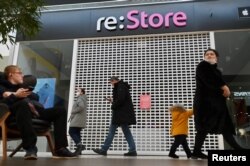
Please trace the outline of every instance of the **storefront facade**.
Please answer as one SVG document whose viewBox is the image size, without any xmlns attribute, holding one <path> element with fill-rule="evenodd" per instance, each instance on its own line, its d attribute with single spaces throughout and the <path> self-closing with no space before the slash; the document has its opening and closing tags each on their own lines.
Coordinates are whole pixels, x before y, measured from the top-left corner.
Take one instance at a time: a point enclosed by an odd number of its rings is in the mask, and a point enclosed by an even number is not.
<svg viewBox="0 0 250 166">
<path fill-rule="evenodd" d="M 168 108 L 176 103 L 181 103 L 187 108 L 192 108 L 193 97 L 195 89 L 195 81 L 194 77 L 196 65 L 203 59 L 203 51 L 210 47 L 215 48 L 221 53 L 219 65 L 225 77 L 235 96 L 244 97 L 250 106 L 249 94 L 250 86 L 249 60 L 250 28 L 250 3 L 246 0 L 235 2 L 231 0 L 218 0 L 220 1 L 191 2 L 125 6 L 71 10 L 49 11 L 43 12 L 41 18 L 43 28 L 36 38 L 30 39 L 18 36 L 18 41 L 13 58 L 13 63 L 21 66 L 25 74 L 33 74 L 42 80 L 55 80 L 54 89 L 54 96 L 52 105 L 65 105 L 70 111 L 75 97 L 75 87 L 85 87 L 89 98 L 88 119 L 88 126 L 82 133 L 82 142 L 87 145 L 87 153 L 92 153 L 91 149 L 100 147 L 106 137 L 111 117 L 110 104 L 104 101 L 104 97 L 111 96 L 112 87 L 107 83 L 110 76 L 115 75 L 128 82 L 133 87 L 131 91 L 137 118 L 137 125 L 131 126 L 131 130 L 135 138 L 137 149 L 140 154 L 167 154 L 171 146 L 173 139 L 170 134 L 171 120 Z M 109 153 L 119 153 L 127 151 L 127 144 L 122 133 L 118 130 Z M 220 136 L 214 135 L 209 135 L 204 146 L 203 150 L 216 149 L 224 149 L 224 144 Z M 140 109 L 140 96 L 146 93 L 151 95 L 151 109 Z M 189 120 L 190 127 L 188 140 L 190 148 L 193 149 L 195 133 L 193 118 Z M 69 148 L 75 148 L 72 140 Z M 181 147 L 178 153 L 183 153 Z M 245 141 L 240 141 L 245 145 Z"/>
</svg>

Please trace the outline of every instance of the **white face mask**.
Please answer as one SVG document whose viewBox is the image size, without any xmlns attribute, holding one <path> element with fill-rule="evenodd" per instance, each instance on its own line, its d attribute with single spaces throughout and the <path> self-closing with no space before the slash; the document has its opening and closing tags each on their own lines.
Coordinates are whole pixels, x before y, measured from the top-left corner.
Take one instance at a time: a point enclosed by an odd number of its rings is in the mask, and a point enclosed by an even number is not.
<svg viewBox="0 0 250 166">
<path fill-rule="evenodd" d="M 217 60 L 215 59 L 204 59 L 205 61 L 211 64 L 212 64 L 212 65 L 217 63 Z"/>
<path fill-rule="evenodd" d="M 79 96 L 81 93 L 77 91 L 76 94 L 76 96 Z"/>
<path fill-rule="evenodd" d="M 217 59 L 216 55 L 214 51 L 207 51 L 205 55 L 204 56 L 204 60 L 209 63 L 212 64 L 212 65 L 217 63 Z"/>
</svg>

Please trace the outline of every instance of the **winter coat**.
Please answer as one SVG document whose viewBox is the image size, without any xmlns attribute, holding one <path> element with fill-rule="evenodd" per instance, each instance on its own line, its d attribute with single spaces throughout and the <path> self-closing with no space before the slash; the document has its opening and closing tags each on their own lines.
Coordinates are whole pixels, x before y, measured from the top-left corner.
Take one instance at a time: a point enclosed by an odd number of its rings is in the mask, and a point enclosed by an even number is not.
<svg viewBox="0 0 250 166">
<path fill-rule="evenodd" d="M 87 117 L 87 108 L 88 106 L 87 97 L 84 93 L 84 95 L 80 95 L 74 103 L 72 108 L 71 115 L 69 121 L 70 119 L 70 123 L 69 127 L 77 127 L 84 128 L 86 127 Z"/>
<path fill-rule="evenodd" d="M 42 107 L 37 110 L 38 111 L 44 110 L 43 105 L 38 102 L 39 100 L 39 96 L 35 93 L 32 92 L 31 95 L 27 96 L 26 98 L 22 98 L 16 97 L 16 96 L 12 94 L 6 98 L 3 97 L 3 93 L 7 91 L 10 92 L 16 92 L 19 88 L 23 88 L 24 87 L 20 84 L 15 85 L 8 81 L 9 80 L 1 79 L 0 77 L 0 103 L 4 103 L 8 105 L 11 108 L 13 104 L 14 104 L 19 101 L 24 100 L 31 103 L 36 107 L 37 106 Z"/>
<path fill-rule="evenodd" d="M 117 124 L 119 125 L 124 124 L 128 124 L 128 125 L 132 124 L 136 124 L 136 120 L 133 103 L 132 104 L 132 99 L 130 93 L 130 87 L 127 82 L 123 82 L 123 80 L 120 80 L 118 83 L 114 84 L 113 93 L 113 100 L 111 108 L 112 110 L 112 124 Z"/>
<path fill-rule="evenodd" d="M 217 68 L 217 64 L 213 65 L 205 61 L 201 61 L 198 65 L 196 69 L 196 88 L 193 108 L 194 112 L 194 116 L 195 126 L 197 131 L 202 131 L 207 132 L 213 134 L 222 134 L 223 130 L 227 127 L 234 135 L 234 127 L 230 116 L 228 110 L 226 103 L 226 98 L 222 94 L 224 93 L 221 89 L 222 86 L 226 85 L 225 81 L 223 80 L 221 72 Z"/>
<path fill-rule="evenodd" d="M 174 110 L 170 113 L 172 114 L 172 119 L 171 134 L 172 136 L 181 135 L 188 135 L 188 119 L 193 115 L 193 111 L 191 110 L 184 111 L 182 110 Z"/>
<path fill-rule="evenodd" d="M 19 98 L 12 94 L 6 98 L 3 97 L 3 93 L 7 91 L 10 92 L 16 92 L 20 87 L 21 89 L 21 85 L 20 84 L 16 85 L 13 84 L 7 80 L 3 79 L 0 79 L 0 102 L 3 103 L 7 104 L 10 108 L 14 103 L 23 99 Z"/>
</svg>

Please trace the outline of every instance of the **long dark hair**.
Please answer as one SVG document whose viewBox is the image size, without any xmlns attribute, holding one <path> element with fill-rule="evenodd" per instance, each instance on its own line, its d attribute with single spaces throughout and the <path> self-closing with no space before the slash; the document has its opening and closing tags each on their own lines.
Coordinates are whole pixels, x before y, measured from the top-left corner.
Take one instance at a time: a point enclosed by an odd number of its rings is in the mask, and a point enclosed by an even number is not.
<svg viewBox="0 0 250 166">
<path fill-rule="evenodd" d="M 85 89 L 84 88 L 80 88 L 83 95 L 84 93 L 85 95 Z"/>
</svg>

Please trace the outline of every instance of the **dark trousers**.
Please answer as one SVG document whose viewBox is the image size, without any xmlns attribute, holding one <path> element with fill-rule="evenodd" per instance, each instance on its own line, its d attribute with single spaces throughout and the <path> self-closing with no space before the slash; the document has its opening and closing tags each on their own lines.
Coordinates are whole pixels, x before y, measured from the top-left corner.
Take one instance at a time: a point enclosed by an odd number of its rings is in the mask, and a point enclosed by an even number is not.
<svg viewBox="0 0 250 166">
<path fill-rule="evenodd" d="M 73 140 L 76 145 L 80 143 L 81 143 L 81 134 L 80 136 L 81 130 L 83 128 L 77 127 L 69 127 L 69 134 Z"/>
<path fill-rule="evenodd" d="M 193 153 L 197 154 L 201 153 L 201 151 L 202 145 L 203 145 L 207 135 L 208 135 L 208 133 L 204 131 L 197 131 L 195 138 L 195 142 L 194 149 Z M 242 149 L 243 149 L 243 148 L 239 146 L 239 145 L 235 140 L 232 133 L 226 129 L 225 129 L 223 133 L 222 132 L 223 137 L 226 141 L 233 149 L 238 149 L 236 150 Z"/>
<path fill-rule="evenodd" d="M 188 144 L 186 138 L 188 136 L 184 135 L 177 135 L 173 137 L 175 138 L 174 141 L 174 142 L 171 147 L 169 155 L 170 154 L 175 154 L 177 148 L 181 145 L 182 145 L 184 150 L 188 157 L 189 156 L 191 155 L 191 152 L 188 146 Z"/>
<path fill-rule="evenodd" d="M 29 107 L 27 102 L 24 100 L 20 100 L 11 106 L 10 109 L 12 113 L 10 116 L 15 117 L 17 124 L 18 128 L 20 131 L 22 140 L 23 148 L 26 149 L 32 148 L 36 145 L 37 137 L 34 129 L 32 125 L 32 114 Z M 67 147 L 68 145 L 66 132 L 67 118 L 67 113 L 64 107 L 55 107 L 53 108 L 46 109 L 42 111 L 39 112 L 40 116 L 38 119 L 46 120 L 52 122 L 53 122 L 54 128 L 54 130 L 55 150 L 59 149 L 63 147 Z"/>
</svg>

